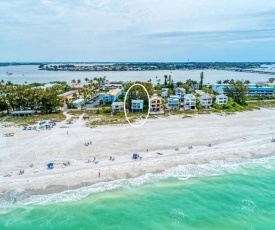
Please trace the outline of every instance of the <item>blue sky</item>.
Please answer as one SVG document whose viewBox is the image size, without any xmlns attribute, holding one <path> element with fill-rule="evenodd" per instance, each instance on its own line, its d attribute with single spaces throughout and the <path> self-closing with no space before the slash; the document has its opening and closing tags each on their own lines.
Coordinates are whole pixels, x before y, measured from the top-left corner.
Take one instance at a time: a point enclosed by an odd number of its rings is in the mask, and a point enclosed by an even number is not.
<svg viewBox="0 0 275 230">
<path fill-rule="evenodd" d="M 77 0 L 73 1 L 65 0 L 0 0 L 0 62 L 11 61 L 164 61 L 178 61 L 183 62 L 188 61 L 275 61 L 275 0 L 269 0 L 185 0 Z"/>
</svg>

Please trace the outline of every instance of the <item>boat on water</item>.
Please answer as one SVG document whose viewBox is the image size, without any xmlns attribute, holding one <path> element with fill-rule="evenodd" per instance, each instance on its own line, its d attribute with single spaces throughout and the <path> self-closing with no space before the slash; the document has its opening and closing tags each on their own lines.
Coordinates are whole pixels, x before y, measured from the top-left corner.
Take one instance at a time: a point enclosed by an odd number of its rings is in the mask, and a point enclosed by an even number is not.
<svg viewBox="0 0 275 230">
<path fill-rule="evenodd" d="M 7 75 L 12 75 L 14 73 L 8 72 L 7 71 Z"/>
</svg>

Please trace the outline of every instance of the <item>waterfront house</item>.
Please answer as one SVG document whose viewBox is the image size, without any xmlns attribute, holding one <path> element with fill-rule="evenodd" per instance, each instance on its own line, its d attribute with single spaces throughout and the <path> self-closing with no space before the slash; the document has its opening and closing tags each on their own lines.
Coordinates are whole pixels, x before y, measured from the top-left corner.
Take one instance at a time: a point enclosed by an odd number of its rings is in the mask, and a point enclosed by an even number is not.
<svg viewBox="0 0 275 230">
<path fill-rule="evenodd" d="M 116 89 L 109 90 L 108 92 L 104 93 L 100 93 L 99 96 L 99 100 L 103 102 L 103 104 L 110 103 L 117 101 L 118 97 L 121 93 L 121 89 L 116 88 Z"/>
<path fill-rule="evenodd" d="M 108 88 L 110 90 L 116 89 L 120 89 L 123 90 L 123 88 L 122 84 L 112 83 L 106 83 L 102 86 L 102 90 L 104 91 Z"/>
<path fill-rule="evenodd" d="M 174 110 L 178 110 L 180 105 L 180 97 L 176 95 L 171 95 L 168 99 L 168 104 L 167 102 L 169 109 Z"/>
<path fill-rule="evenodd" d="M 271 97 L 275 95 L 275 90 L 274 86 L 266 83 L 262 84 L 247 84 L 248 89 L 247 96 L 271 96 Z M 230 88 L 230 84 L 213 84 L 212 86 L 212 90 L 220 94 L 227 94 L 227 88 Z"/>
<path fill-rule="evenodd" d="M 143 112 L 144 101 L 142 100 L 131 100 L 131 111 L 134 112 Z"/>
<path fill-rule="evenodd" d="M 179 96 L 181 102 L 185 101 L 184 100 L 184 95 L 186 94 L 186 90 L 183 88 L 176 88 L 175 91 L 175 95 Z"/>
<path fill-rule="evenodd" d="M 184 97 L 184 109 L 187 110 L 195 110 L 196 108 L 196 97 L 192 94 L 186 94 Z"/>
<path fill-rule="evenodd" d="M 21 110 L 19 111 L 13 111 L 10 113 L 10 117 L 15 118 L 26 117 L 30 117 L 34 115 L 35 113 L 35 111 L 33 110 Z"/>
<path fill-rule="evenodd" d="M 74 83 L 70 85 L 72 87 L 70 88 L 77 89 L 82 89 L 83 88 L 85 84 L 81 83 Z"/>
<path fill-rule="evenodd" d="M 150 111 L 153 112 L 161 111 L 162 109 L 162 98 L 157 96 L 158 95 L 153 95 L 150 99 Z"/>
<path fill-rule="evenodd" d="M 203 108 L 207 108 L 209 109 L 211 107 L 212 103 L 212 96 L 211 96 L 208 94 L 204 94 L 200 96 L 200 104 Z"/>
<path fill-rule="evenodd" d="M 216 104 L 223 105 L 227 104 L 228 102 L 228 97 L 226 95 L 222 94 L 221 95 L 217 95 L 216 98 L 216 102 L 215 100 Z"/>
<path fill-rule="evenodd" d="M 169 89 L 167 88 L 162 88 L 161 91 L 161 97 L 167 97 L 168 95 L 168 93 Z"/>
<path fill-rule="evenodd" d="M 113 102 L 112 105 L 112 112 L 123 111 L 124 109 L 124 103 L 122 102 Z"/>
<path fill-rule="evenodd" d="M 67 92 L 66 92 L 62 94 L 59 94 L 58 97 L 65 99 L 63 100 L 68 99 L 72 99 L 74 94 L 77 94 L 78 96 L 78 90 L 72 90 Z"/>
</svg>

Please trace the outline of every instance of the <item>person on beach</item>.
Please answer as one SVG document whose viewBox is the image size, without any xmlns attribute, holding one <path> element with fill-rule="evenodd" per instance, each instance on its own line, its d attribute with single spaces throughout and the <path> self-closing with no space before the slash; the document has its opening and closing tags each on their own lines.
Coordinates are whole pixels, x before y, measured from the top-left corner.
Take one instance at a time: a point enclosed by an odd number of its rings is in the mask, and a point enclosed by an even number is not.
<svg viewBox="0 0 275 230">
<path fill-rule="evenodd" d="M 99 178 L 100 176 L 100 170 L 99 172 Z"/>
<path fill-rule="evenodd" d="M 68 136 L 68 132 L 67 130 L 67 134 Z"/>
<path fill-rule="evenodd" d="M 147 151 L 148 153 L 148 148 Z"/>
</svg>

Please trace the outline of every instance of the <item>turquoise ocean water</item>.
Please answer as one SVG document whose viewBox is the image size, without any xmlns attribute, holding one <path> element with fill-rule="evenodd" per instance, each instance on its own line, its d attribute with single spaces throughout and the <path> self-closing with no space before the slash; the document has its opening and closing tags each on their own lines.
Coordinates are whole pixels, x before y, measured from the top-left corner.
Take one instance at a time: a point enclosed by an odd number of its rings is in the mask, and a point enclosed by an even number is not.
<svg viewBox="0 0 275 230">
<path fill-rule="evenodd" d="M 30 197 L 20 203 L 9 205 L 2 202 L 0 212 L 0 229 L 159 229 L 252 229 L 275 229 L 275 159 L 252 160 L 247 162 L 213 162 L 207 165 L 199 166 L 179 166 L 157 176 L 149 175 L 129 181 L 123 180 L 113 183 L 107 183 L 71 192 L 54 195 Z"/>
</svg>

